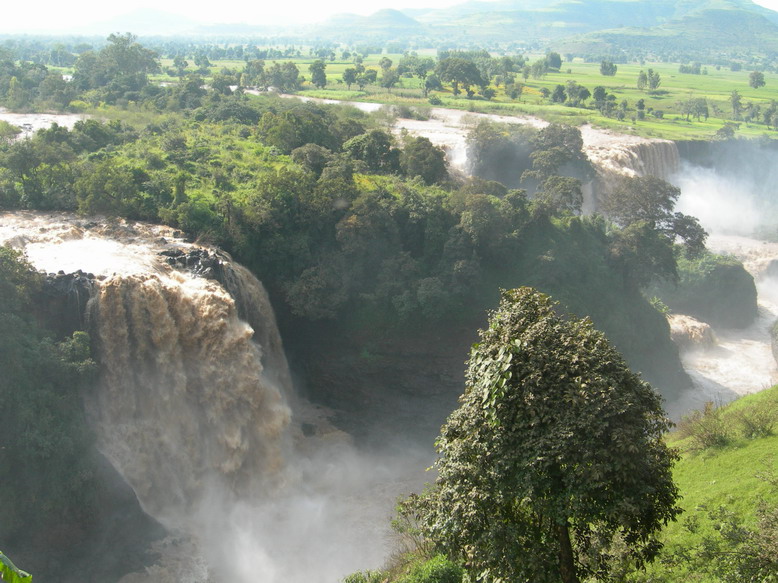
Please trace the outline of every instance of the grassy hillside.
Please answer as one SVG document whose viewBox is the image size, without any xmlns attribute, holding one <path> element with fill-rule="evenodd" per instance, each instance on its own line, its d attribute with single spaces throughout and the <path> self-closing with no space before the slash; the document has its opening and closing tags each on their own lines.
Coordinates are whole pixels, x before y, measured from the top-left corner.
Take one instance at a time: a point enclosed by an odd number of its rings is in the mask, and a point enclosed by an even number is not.
<svg viewBox="0 0 778 583">
<path fill-rule="evenodd" d="M 583 52 L 598 52 L 616 54 L 620 51 L 645 54 L 665 58 L 677 58 L 681 57 L 712 60 L 729 58 L 738 54 L 772 54 L 778 47 L 778 26 L 764 15 L 736 8 L 722 8 L 701 11 L 648 28 L 636 28 L 634 24 L 613 30 L 591 33 L 576 43 L 564 44 L 566 50 L 571 48 Z"/>
<path fill-rule="evenodd" d="M 764 540 L 776 540 L 775 508 L 778 503 L 778 461 L 775 456 L 778 446 L 778 386 L 743 398 L 721 408 L 713 407 L 688 417 L 669 438 L 670 444 L 682 450 L 682 456 L 673 473 L 682 496 L 681 506 L 685 511 L 678 522 L 669 525 L 664 532 L 665 547 L 660 558 L 646 573 L 635 575 L 635 581 L 687 581 L 702 582 L 748 580 L 758 581 L 774 579 L 746 579 L 746 572 L 758 558 L 760 548 L 764 551 Z M 773 554 L 773 564 L 767 566 L 775 577 L 776 558 Z"/>
</svg>

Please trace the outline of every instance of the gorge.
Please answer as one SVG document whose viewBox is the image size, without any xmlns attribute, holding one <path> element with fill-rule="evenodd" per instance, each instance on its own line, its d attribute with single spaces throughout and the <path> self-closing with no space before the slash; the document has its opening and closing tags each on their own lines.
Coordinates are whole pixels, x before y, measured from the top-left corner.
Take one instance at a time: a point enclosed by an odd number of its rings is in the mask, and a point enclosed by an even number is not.
<svg viewBox="0 0 778 583">
<path fill-rule="evenodd" d="M 297 337 L 290 372 L 270 302 L 260 282 L 218 249 L 188 241 L 173 229 L 118 219 L 87 219 L 53 213 L 4 213 L 0 218 L 0 240 L 25 251 L 33 266 L 51 273 L 80 271 L 91 296 L 82 315 L 93 339 L 101 367 L 99 390 L 84 399 L 100 450 L 132 488 L 140 507 L 163 525 L 168 536 L 154 542 L 157 558 L 145 571 L 126 575 L 123 581 L 206 581 L 210 577 L 227 580 L 301 583 L 312 579 L 334 581 L 353 570 L 378 566 L 384 558 L 386 530 L 394 496 L 418 488 L 431 456 L 431 440 L 444 415 L 455 406 L 468 342 L 474 340 L 472 321 L 460 325 L 461 336 L 425 331 L 388 349 L 365 345 L 357 358 L 334 361 L 341 338 L 333 338 L 306 361 L 304 355 L 321 337 L 314 337 L 304 344 L 306 333 L 286 324 Z M 708 186 L 697 189 L 694 175 L 707 171 L 716 183 L 722 176 L 717 168 L 689 167 L 673 143 L 620 136 L 583 128 L 585 150 L 598 172 L 596 193 L 606 192 L 608 182 L 620 175 L 660 175 L 682 185 L 681 209 L 695 215 L 695 195 L 708 205 Z M 764 305 L 756 340 L 730 345 L 726 330 L 713 330 L 720 343 L 707 352 L 719 363 L 722 353 L 737 355 L 748 342 L 760 345 L 756 361 L 733 365 L 743 384 L 733 388 L 727 378 L 705 373 L 705 365 L 684 356 L 688 372 L 705 386 L 667 398 L 675 418 L 700 402 L 757 390 L 776 378 L 764 331 L 776 313 Z M 467 124 L 458 112 L 455 124 L 432 126 L 428 137 L 438 136 L 452 148 L 451 163 L 467 164 L 461 157 Z M 348 401 L 373 414 L 355 420 L 321 405 Z M 768 264 L 774 250 L 758 242 L 750 244 L 765 251 L 762 262 Z M 425 136 L 423 128 L 401 119 L 398 125 Z M 747 254 L 714 238 L 711 247 Z M 552 263 L 554 251 L 543 250 L 540 265 Z M 716 233 L 712 220 L 700 214 L 704 225 Z M 359 438 L 357 448 L 343 428 Z"/>
</svg>

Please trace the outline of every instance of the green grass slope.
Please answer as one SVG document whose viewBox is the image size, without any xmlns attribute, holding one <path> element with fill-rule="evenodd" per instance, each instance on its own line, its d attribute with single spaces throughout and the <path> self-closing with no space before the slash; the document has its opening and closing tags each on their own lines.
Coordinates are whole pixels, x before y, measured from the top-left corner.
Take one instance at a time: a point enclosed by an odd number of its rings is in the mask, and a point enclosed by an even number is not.
<svg viewBox="0 0 778 583">
<path fill-rule="evenodd" d="M 765 534 L 763 516 L 759 511 L 760 503 L 773 508 L 778 504 L 778 459 L 774 456 L 778 450 L 778 385 L 762 392 L 742 398 L 722 408 L 710 408 L 686 418 L 669 438 L 669 443 L 682 451 L 682 458 L 675 467 L 674 476 L 682 496 L 680 504 L 685 511 L 678 522 L 668 525 L 663 534 L 665 546 L 659 560 L 644 573 L 636 576 L 635 581 L 682 581 L 707 582 L 743 579 L 742 564 L 753 552 L 752 542 L 758 539 L 758 532 Z M 774 523 L 767 533 L 776 536 Z"/>
</svg>

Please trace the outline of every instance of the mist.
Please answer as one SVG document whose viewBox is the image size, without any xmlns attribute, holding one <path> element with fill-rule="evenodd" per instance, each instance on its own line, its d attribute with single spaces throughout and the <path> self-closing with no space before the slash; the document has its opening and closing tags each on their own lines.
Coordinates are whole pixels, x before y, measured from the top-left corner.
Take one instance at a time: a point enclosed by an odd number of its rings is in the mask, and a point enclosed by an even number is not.
<svg viewBox="0 0 778 583">
<path fill-rule="evenodd" d="M 315 448 L 311 452 L 294 456 L 284 471 L 287 477 L 283 488 L 263 500 L 226 503 L 222 493 L 214 492 L 211 499 L 203 505 L 194 521 L 196 534 L 214 579 L 247 583 L 260 581 L 268 583 L 304 583 L 314 581 L 338 581 L 352 571 L 381 568 L 394 546 L 390 524 L 397 497 L 419 489 L 425 478 L 424 468 L 429 464 L 430 450 L 425 461 L 419 452 L 407 451 L 365 453 L 358 450 L 341 436 L 333 438 L 318 438 L 305 446 Z"/>
<path fill-rule="evenodd" d="M 751 236 L 774 232 L 778 224 L 778 204 L 774 190 L 778 180 L 777 150 L 771 143 L 741 140 L 706 144 L 703 150 L 690 152 L 682 164 L 680 171 L 670 180 L 682 189 L 676 210 L 697 217 L 704 228 L 712 235 L 730 235 Z"/>
<path fill-rule="evenodd" d="M 754 322 L 745 328 L 734 329 L 714 328 L 715 345 L 706 347 L 700 346 L 681 349 L 682 363 L 694 382 L 694 388 L 670 406 L 671 415 L 677 419 L 690 410 L 702 408 L 706 402 L 722 404 L 742 395 L 762 390 L 778 382 L 778 368 L 773 354 L 770 330 L 778 317 L 778 278 L 772 265 L 778 258 L 778 244 L 764 239 L 774 237 L 778 225 L 778 205 L 773 191 L 776 180 L 776 151 L 761 142 L 710 143 L 702 154 L 683 162 L 679 171 L 670 181 L 682 189 L 675 210 L 697 217 L 709 235 L 707 246 L 712 252 L 735 256 L 754 278 L 758 299 L 758 314 Z"/>
<path fill-rule="evenodd" d="M 764 197 L 760 196 L 758 187 L 749 176 L 744 174 L 738 175 L 722 173 L 715 169 L 692 165 L 685 163 L 673 182 L 681 188 L 681 195 L 676 206 L 678 211 L 698 218 L 703 227 L 711 234 L 750 236 L 759 230 L 776 224 L 774 208 L 769 208 Z"/>
</svg>

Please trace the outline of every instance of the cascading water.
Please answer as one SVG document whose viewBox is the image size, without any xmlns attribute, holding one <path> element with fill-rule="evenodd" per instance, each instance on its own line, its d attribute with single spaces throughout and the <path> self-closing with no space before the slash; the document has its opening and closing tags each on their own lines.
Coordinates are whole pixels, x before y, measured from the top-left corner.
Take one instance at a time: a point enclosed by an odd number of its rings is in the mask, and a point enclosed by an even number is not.
<svg viewBox="0 0 778 583">
<path fill-rule="evenodd" d="M 353 449 L 348 436 L 330 426 L 326 411 L 293 396 L 290 375 L 268 297 L 260 283 L 246 270 L 218 253 L 183 241 L 172 229 L 118 220 L 85 220 L 70 216 L 20 212 L 0 214 L 0 241 L 24 250 L 33 266 L 48 272 L 81 270 L 93 291 L 87 312 L 101 370 L 99 389 L 85 403 L 101 451 L 134 490 L 143 509 L 166 527 L 171 536 L 153 546 L 160 559 L 143 573 L 128 574 L 121 583 L 223 581 L 281 583 L 336 580 L 357 569 L 380 567 L 388 522 L 396 495 L 418 489 L 427 460 L 407 451 L 367 456 Z M 218 276 L 218 280 L 198 276 L 195 272 Z"/>
<path fill-rule="evenodd" d="M 88 398 L 86 406 L 98 435 L 99 447 L 134 490 L 145 511 L 172 527 L 184 521 L 205 494 L 204 487 L 214 481 L 240 498 L 268 486 L 260 484 L 279 474 L 291 416 L 284 394 L 290 392 L 289 377 L 270 303 L 260 283 L 245 270 L 225 263 L 233 286 L 251 305 L 242 311 L 252 311 L 253 328 L 241 318 L 234 298 L 217 282 L 172 267 L 159 252 L 168 248 L 193 249 L 192 245 L 174 237 L 171 229 L 122 222 L 97 228 L 70 217 L 53 218 L 30 214 L 4 217 L 0 237 L 24 249 L 32 264 L 49 272 L 77 267 L 96 276 L 88 313 L 101 367 L 100 391 Z"/>
<path fill-rule="evenodd" d="M 268 488 L 263 482 L 278 475 L 283 462 L 283 441 L 291 417 L 280 388 L 266 378 L 263 370 L 261 346 L 252 341 L 253 329 L 238 317 L 234 301 L 217 283 L 173 274 L 165 275 L 148 274 L 110 277 L 100 283 L 93 301 L 102 377 L 100 390 L 88 407 L 97 429 L 101 450 L 134 489 L 145 511 L 166 523 L 175 526 L 203 501 L 206 487 L 218 487 L 242 499 Z"/>
<path fill-rule="evenodd" d="M 715 169 L 685 165 L 672 181 L 682 189 L 677 210 L 698 217 L 702 225 L 711 233 L 706 246 L 713 252 L 733 255 L 740 260 L 755 279 L 758 296 L 758 318 L 745 329 L 713 329 L 717 341 L 714 345 L 686 347 L 681 352 L 683 364 L 695 383 L 695 390 L 687 392 L 681 401 L 672 404 L 672 411 L 676 417 L 692 409 L 700 409 L 705 402 L 724 403 L 742 395 L 759 391 L 778 382 L 778 367 L 772 353 L 770 329 L 778 317 L 778 296 L 774 279 L 769 272 L 770 265 L 778 259 L 778 245 L 753 238 L 754 231 L 766 226 L 770 213 L 766 212 L 766 201 L 756 194 L 756 186 L 748 178 L 745 172 L 737 176 L 719 172 Z"/>
<path fill-rule="evenodd" d="M 627 136 L 593 128 L 587 125 L 581 128 L 585 152 L 596 172 L 595 188 L 598 204 L 626 177 L 651 176 L 667 180 L 676 175 L 680 167 L 680 159 L 678 149 L 675 143 L 669 140 L 647 139 L 636 136 Z"/>
</svg>

